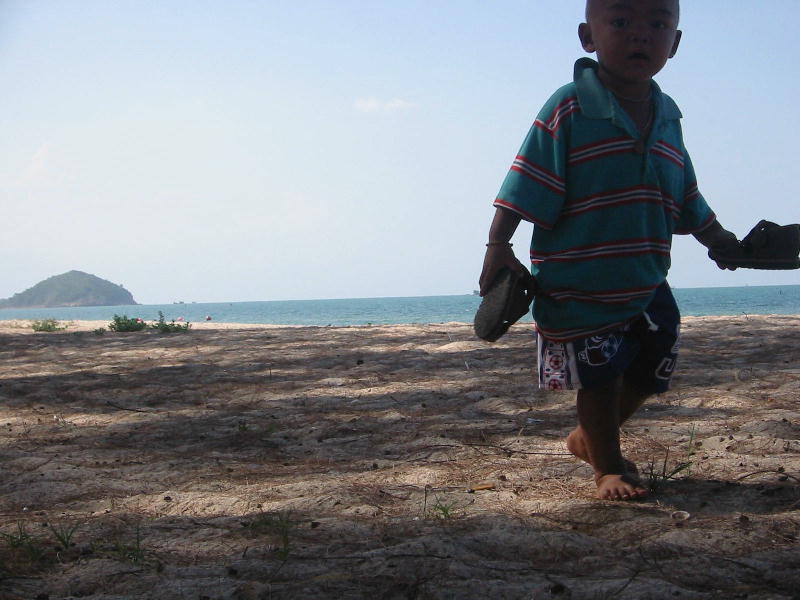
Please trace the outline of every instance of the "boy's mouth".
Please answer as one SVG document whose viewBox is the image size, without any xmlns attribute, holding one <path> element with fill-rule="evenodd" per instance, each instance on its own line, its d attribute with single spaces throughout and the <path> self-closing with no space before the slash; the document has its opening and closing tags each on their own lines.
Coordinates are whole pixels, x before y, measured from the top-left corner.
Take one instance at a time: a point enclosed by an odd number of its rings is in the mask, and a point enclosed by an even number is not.
<svg viewBox="0 0 800 600">
<path fill-rule="evenodd" d="M 649 60 L 649 56 L 647 54 L 640 52 L 635 52 L 637 53 L 632 53 L 628 58 L 632 60 L 642 60 L 647 61 Z"/>
</svg>

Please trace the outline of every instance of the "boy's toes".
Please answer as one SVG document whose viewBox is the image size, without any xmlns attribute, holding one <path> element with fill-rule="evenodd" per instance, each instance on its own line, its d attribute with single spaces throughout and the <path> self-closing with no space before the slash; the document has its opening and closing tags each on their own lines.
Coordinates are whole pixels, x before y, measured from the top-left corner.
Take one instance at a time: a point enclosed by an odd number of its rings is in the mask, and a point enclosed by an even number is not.
<svg viewBox="0 0 800 600">
<path fill-rule="evenodd" d="M 647 496 L 647 490 L 636 480 L 628 475 L 612 474 L 597 477 L 597 495 L 600 499 L 611 500 L 632 500 Z"/>
</svg>

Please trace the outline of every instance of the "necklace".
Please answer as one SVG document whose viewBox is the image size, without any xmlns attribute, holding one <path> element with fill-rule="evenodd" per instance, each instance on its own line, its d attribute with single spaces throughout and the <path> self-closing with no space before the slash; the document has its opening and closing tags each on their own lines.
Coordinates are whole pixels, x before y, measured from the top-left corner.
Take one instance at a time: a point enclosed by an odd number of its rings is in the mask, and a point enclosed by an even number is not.
<svg viewBox="0 0 800 600">
<path fill-rule="evenodd" d="M 637 127 L 639 127 L 639 136 L 634 145 L 634 151 L 638 154 L 644 154 L 647 137 L 654 118 L 654 109 L 651 103 L 648 111 L 648 115 L 646 120 L 643 124 L 636 122 Z"/>
<path fill-rule="evenodd" d="M 642 98 L 633 98 L 627 97 L 617 93 L 613 93 L 617 98 L 617 99 L 632 103 L 643 103 L 651 100 L 652 96 L 652 90 L 650 90 L 646 96 Z"/>
<path fill-rule="evenodd" d="M 638 123 L 636 124 L 640 126 L 640 130 L 643 135 L 646 134 L 651 125 L 652 125 L 654 114 L 653 106 L 652 105 L 649 107 L 647 119 L 642 126 Z"/>
</svg>

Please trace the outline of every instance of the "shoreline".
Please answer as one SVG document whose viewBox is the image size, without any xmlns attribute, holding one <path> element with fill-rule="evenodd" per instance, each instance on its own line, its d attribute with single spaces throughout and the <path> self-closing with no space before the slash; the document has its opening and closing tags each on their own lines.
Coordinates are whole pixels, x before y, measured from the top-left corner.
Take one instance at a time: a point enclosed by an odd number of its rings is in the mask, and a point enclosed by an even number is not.
<svg viewBox="0 0 800 600">
<path fill-rule="evenodd" d="M 226 330 L 302 328 L 317 329 L 346 329 L 351 328 L 368 329 L 459 325 L 472 326 L 471 321 L 451 321 L 423 323 L 412 323 L 333 325 L 317 325 L 227 322 L 213 321 L 187 321 L 191 326 L 190 331 Z M 800 318 L 800 313 L 794 314 L 776 313 L 778 314 L 755 314 L 688 316 L 681 316 L 681 324 L 708 321 L 720 321 L 734 319 L 740 319 L 745 322 L 755 319 L 784 319 L 791 320 Z M 105 328 L 107 333 L 117 333 L 107 329 L 111 320 L 78 320 L 56 319 L 60 326 L 65 326 L 65 329 L 49 333 L 54 335 L 82 332 L 92 332 L 100 328 Z M 33 332 L 30 326 L 39 319 L 0 319 L 0 332 L 11 333 Z M 517 321 L 514 328 L 533 327 L 533 321 Z M 123 333 L 137 333 L 135 332 L 119 332 Z"/>
<path fill-rule="evenodd" d="M 267 301 L 255 302 L 154 305 L 138 305 L 134 307 L 81 307 L 42 309 L 0 309 L 0 321 L 44 319 L 97 321 L 112 320 L 116 313 L 132 318 L 140 317 L 149 322 L 156 320 L 162 312 L 167 322 L 181 318 L 196 325 L 205 322 L 207 315 L 213 319 L 209 322 L 249 326 L 253 325 L 340 326 L 459 322 L 471 322 L 479 306 L 481 298 L 472 295 L 393 298 L 369 298 L 342 300 Z M 756 314 L 800 314 L 800 285 L 792 286 L 775 286 L 698 289 L 694 291 L 676 290 L 675 295 L 681 314 L 685 316 L 731 316 Z M 532 322 L 531 314 L 522 317 L 522 322 Z"/>
<path fill-rule="evenodd" d="M 313 330 L 354 329 L 374 330 L 386 328 L 460 326 L 472 326 L 472 322 L 453 321 L 429 323 L 366 324 L 344 325 L 309 325 L 229 322 L 203 321 L 199 322 L 187 321 L 191 326 L 188 333 L 195 331 L 230 331 L 260 329 L 309 329 Z M 62 335 L 72 333 L 81 333 L 92 332 L 101 327 L 106 329 L 106 334 L 114 334 L 118 333 L 107 329 L 110 321 L 102 320 L 56 320 L 62 325 L 67 325 L 66 329 L 48 333 L 51 335 Z M 12 320 L 0 320 L 0 333 L 39 333 L 32 331 L 31 324 L 38 319 L 14 319 Z M 516 327 L 533 326 L 532 322 L 517 322 Z M 146 333 L 148 329 L 138 332 L 119 332 L 120 334 L 137 333 Z M 154 321 L 147 321 L 148 325 Z"/>
<path fill-rule="evenodd" d="M 289 325 L 269 324 L 204 321 L 198 322 L 188 321 L 191 326 L 190 330 L 225 330 L 248 329 L 267 329 L 291 327 L 325 327 L 323 326 Z M 56 331 L 51 334 L 60 334 L 80 332 L 91 332 L 102 327 L 106 329 L 106 333 L 114 334 L 115 332 L 108 330 L 109 320 L 77 320 L 55 319 L 61 326 L 66 325 L 67 329 Z M 31 324 L 40 319 L 11 319 L 7 320 L 0 320 L 0 332 L 11 331 L 19 332 L 31 328 Z M 149 324 L 155 321 L 145 321 Z M 136 332 L 120 332 L 124 333 L 138 333 Z"/>
</svg>

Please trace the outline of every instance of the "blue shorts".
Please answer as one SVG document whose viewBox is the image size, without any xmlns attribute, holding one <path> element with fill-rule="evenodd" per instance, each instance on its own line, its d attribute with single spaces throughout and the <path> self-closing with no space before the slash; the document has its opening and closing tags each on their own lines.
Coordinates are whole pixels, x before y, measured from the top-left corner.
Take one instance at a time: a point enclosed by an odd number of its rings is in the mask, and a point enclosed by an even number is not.
<svg viewBox="0 0 800 600">
<path fill-rule="evenodd" d="M 621 376 L 646 392 L 659 393 L 667 391 L 676 362 L 680 338 L 680 314 L 668 284 L 664 282 L 657 289 L 651 302 L 640 317 L 618 329 L 605 333 L 564 343 L 549 341 L 537 334 L 539 388 L 549 390 L 588 389 L 607 384 Z"/>
</svg>

